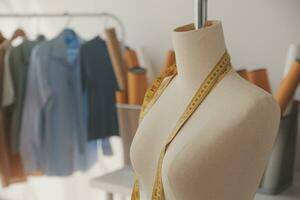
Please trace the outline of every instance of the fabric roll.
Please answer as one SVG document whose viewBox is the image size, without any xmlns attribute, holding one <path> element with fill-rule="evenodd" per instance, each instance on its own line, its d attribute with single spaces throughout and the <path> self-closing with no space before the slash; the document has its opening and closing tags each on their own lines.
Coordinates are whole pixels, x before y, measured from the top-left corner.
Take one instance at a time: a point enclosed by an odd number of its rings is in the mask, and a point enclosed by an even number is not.
<svg viewBox="0 0 300 200">
<path fill-rule="evenodd" d="M 169 50 L 167 54 L 166 60 L 165 61 L 165 65 L 164 67 L 166 68 L 176 63 L 176 59 L 175 52 L 173 50 Z"/>
<path fill-rule="evenodd" d="M 136 52 L 132 49 L 128 48 L 125 50 L 124 57 L 128 67 L 128 69 L 131 69 L 135 67 L 140 66 L 140 65 Z"/>
<path fill-rule="evenodd" d="M 292 65 L 295 60 L 300 59 L 300 45 L 298 44 L 290 44 L 289 48 L 287 53 L 285 66 L 283 76 L 283 80 L 286 77 L 289 72 Z M 294 99 L 299 100 L 300 100 L 300 88 L 297 88 L 294 95 Z"/>
<path fill-rule="evenodd" d="M 128 103 L 132 105 L 142 105 L 145 93 L 146 93 L 147 87 L 147 83 L 146 70 L 140 67 L 138 67 L 131 69 L 128 73 Z"/>
<path fill-rule="evenodd" d="M 108 47 L 109 55 L 112 62 L 115 75 L 117 80 L 118 86 L 120 90 L 126 90 L 127 86 L 126 84 L 127 82 L 127 75 L 126 77 L 127 69 L 128 69 L 126 63 L 123 58 L 123 56 L 121 52 L 121 49 L 120 44 L 117 38 L 116 32 L 114 28 L 110 28 L 112 29 L 107 29 L 105 30 L 107 47 Z"/>
<path fill-rule="evenodd" d="M 116 94 L 116 103 L 121 104 L 126 104 L 128 103 L 127 92 L 123 91 L 117 91 Z"/>
<path fill-rule="evenodd" d="M 278 91 L 276 95 L 276 99 L 278 102 L 280 106 L 282 114 L 283 113 L 284 113 L 290 101 L 291 101 L 296 90 L 300 81 L 300 61 L 298 60 L 294 62 L 293 62 L 291 67 L 289 71 L 282 82 L 281 83 Z"/>
<path fill-rule="evenodd" d="M 271 93 L 271 89 L 269 80 L 267 70 L 265 69 L 259 69 L 257 70 L 251 71 L 247 73 L 248 80 L 254 84 L 258 86 L 268 92 Z"/>
<path fill-rule="evenodd" d="M 247 80 L 248 80 L 248 73 L 246 69 L 243 69 L 235 71 L 243 78 Z"/>
</svg>

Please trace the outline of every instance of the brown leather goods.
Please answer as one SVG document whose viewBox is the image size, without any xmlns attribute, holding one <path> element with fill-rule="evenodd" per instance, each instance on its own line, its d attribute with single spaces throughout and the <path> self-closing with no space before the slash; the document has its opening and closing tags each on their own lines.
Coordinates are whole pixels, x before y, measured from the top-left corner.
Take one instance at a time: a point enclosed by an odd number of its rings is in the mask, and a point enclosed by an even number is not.
<svg viewBox="0 0 300 200">
<path fill-rule="evenodd" d="M 126 49 L 124 55 L 125 60 L 129 69 L 139 66 L 140 66 L 138 58 L 136 53 L 133 49 L 127 48 Z"/>
<path fill-rule="evenodd" d="M 295 91 L 300 81 L 300 61 L 294 61 L 288 73 L 281 83 L 277 93 L 276 95 L 276 99 L 280 106 L 282 114 L 283 113 L 287 107 L 289 103 L 292 99 Z"/>
<path fill-rule="evenodd" d="M 165 65 L 164 67 L 166 68 L 170 66 L 175 64 L 176 63 L 176 59 L 175 52 L 173 50 L 169 50 L 167 54 L 167 56 L 165 61 Z"/>
<path fill-rule="evenodd" d="M 140 67 L 136 67 L 129 70 L 128 75 L 128 103 L 134 105 L 142 105 L 143 101 L 147 88 L 147 81 L 146 70 Z"/>
<path fill-rule="evenodd" d="M 128 70 L 126 63 L 123 58 L 123 56 L 121 52 L 120 42 L 118 40 L 115 29 L 114 28 L 110 28 L 105 30 L 106 39 L 106 43 L 108 48 L 110 58 L 112 62 L 114 72 L 116 76 L 117 82 L 120 90 L 126 90 L 127 88 L 127 68 Z"/>
<path fill-rule="evenodd" d="M 248 80 L 259 87 L 270 93 L 271 93 L 271 89 L 269 80 L 267 70 L 265 69 L 256 69 L 258 70 L 251 71 L 247 73 Z"/>
<path fill-rule="evenodd" d="M 243 78 L 247 80 L 248 80 L 248 73 L 246 69 L 243 69 L 235 71 Z"/>
<path fill-rule="evenodd" d="M 127 92 L 125 91 L 117 91 L 116 94 L 116 103 L 121 104 L 126 104 L 128 103 Z"/>
</svg>

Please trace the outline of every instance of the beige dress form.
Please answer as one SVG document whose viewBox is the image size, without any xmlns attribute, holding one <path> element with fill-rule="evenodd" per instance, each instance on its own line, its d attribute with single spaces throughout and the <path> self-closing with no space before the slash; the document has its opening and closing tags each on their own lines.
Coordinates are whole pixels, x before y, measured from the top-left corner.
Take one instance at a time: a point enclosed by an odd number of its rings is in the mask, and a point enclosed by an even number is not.
<svg viewBox="0 0 300 200">
<path fill-rule="evenodd" d="M 262 176 L 276 136 L 280 118 L 279 107 L 272 96 L 239 76 L 235 71 L 231 70 L 219 84 L 212 91 L 188 121 L 168 149 L 164 159 L 162 177 L 166 200 L 253 200 Z M 147 195 L 147 199 L 151 199 L 152 190 L 160 151 L 179 118 L 203 81 L 225 52 L 225 44 L 221 22 L 214 21 L 210 26 L 196 30 L 190 25 L 176 29 L 173 33 L 173 42 L 176 55 L 178 74 L 146 115 L 140 124 L 131 147 L 131 158 L 133 166 L 139 178 L 142 190 Z"/>
</svg>

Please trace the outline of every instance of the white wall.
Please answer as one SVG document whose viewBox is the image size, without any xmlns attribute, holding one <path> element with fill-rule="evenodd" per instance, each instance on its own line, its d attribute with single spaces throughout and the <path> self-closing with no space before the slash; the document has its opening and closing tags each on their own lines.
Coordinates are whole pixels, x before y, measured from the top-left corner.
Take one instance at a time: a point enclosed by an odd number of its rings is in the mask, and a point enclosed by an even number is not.
<svg viewBox="0 0 300 200">
<path fill-rule="evenodd" d="M 236 68 L 247 68 L 268 67 L 273 89 L 277 89 L 281 76 L 287 48 L 290 43 L 300 43 L 300 28 L 298 21 L 300 15 L 298 11 L 300 5 L 300 1 L 296 0 L 266 0 L 262 1 L 258 0 L 245 1 L 235 0 L 209 0 L 209 19 L 222 19 L 228 48 L 231 54 Z M 149 54 L 158 70 L 162 64 L 166 50 L 172 47 L 171 40 L 171 32 L 175 27 L 183 24 L 192 22 L 193 18 L 193 0 L 90 0 L 28 0 L 24 1 L 20 0 L 2 0 L 0 3 L 0 12 L 24 12 L 28 11 L 39 12 L 62 12 L 66 11 L 85 12 L 109 11 L 119 16 L 123 21 L 126 26 L 126 42 L 132 46 L 144 46 Z M 95 34 L 103 32 L 104 20 L 90 19 L 74 19 L 71 24 L 79 33 L 87 38 L 94 36 Z M 36 20 L 22 19 L 24 20 L 6 20 L 0 19 L 0 29 L 7 33 L 11 33 L 18 26 L 23 26 L 30 34 L 35 34 L 36 30 Z M 38 20 L 38 31 L 43 32 L 52 37 L 61 30 L 67 19 L 46 19 L 44 20 Z"/>
<path fill-rule="evenodd" d="M 299 24 L 300 14 L 299 10 L 300 6 L 300 0 L 228 0 L 209 0 L 209 19 L 222 19 L 228 48 L 233 60 L 233 64 L 237 69 L 242 68 L 254 69 L 260 67 L 267 67 L 272 85 L 273 91 L 276 91 L 282 76 L 283 67 L 285 62 L 287 48 L 290 43 L 300 43 L 300 26 Z M 193 0 L 83 0 L 2 0 L 0 3 L 0 12 L 57 12 L 70 11 L 86 12 L 109 11 L 119 16 L 123 21 L 126 27 L 126 43 L 134 47 L 143 46 L 153 63 L 157 72 L 162 65 L 165 54 L 168 49 L 172 48 L 171 37 L 172 29 L 180 25 L 192 22 L 193 18 Z M 61 30 L 64 25 L 66 20 L 31 20 L 27 19 L 21 20 L 4 20 L 0 19 L 0 29 L 10 35 L 17 26 L 24 27 L 30 35 L 34 35 L 38 32 L 42 32 L 51 37 L 55 35 Z M 103 32 L 104 24 L 103 20 L 95 20 L 79 19 L 73 20 L 71 26 L 77 30 L 77 32 L 86 38 L 90 38 L 96 34 Z"/>
</svg>

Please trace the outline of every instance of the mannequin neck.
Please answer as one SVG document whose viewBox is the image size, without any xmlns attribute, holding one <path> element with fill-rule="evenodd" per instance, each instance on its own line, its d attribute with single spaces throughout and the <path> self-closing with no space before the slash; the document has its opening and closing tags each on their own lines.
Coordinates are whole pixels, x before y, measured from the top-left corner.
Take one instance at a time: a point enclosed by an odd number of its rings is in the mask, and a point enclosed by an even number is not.
<svg viewBox="0 0 300 200">
<path fill-rule="evenodd" d="M 185 86 L 190 85 L 195 85 L 198 87 L 206 77 L 222 57 L 226 50 L 221 21 L 214 21 L 205 27 L 197 30 L 195 30 L 193 25 L 188 25 L 175 29 L 173 33 L 173 43 L 176 55 L 176 59 L 178 75 L 178 81 L 183 82 Z"/>
</svg>

